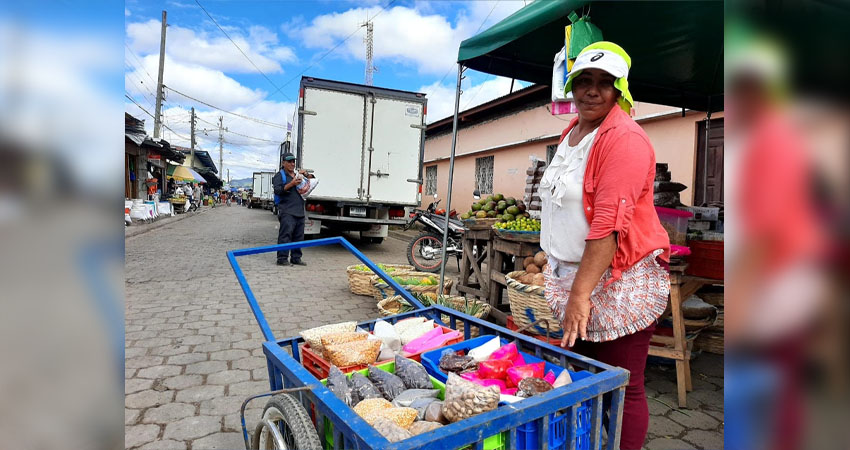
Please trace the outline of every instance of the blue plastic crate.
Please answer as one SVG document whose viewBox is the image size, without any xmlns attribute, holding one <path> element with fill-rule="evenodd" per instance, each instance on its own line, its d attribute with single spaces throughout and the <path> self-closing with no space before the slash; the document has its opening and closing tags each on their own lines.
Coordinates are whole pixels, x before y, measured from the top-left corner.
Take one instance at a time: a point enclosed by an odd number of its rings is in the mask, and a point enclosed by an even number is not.
<svg viewBox="0 0 850 450">
<path fill-rule="evenodd" d="M 439 369 L 439 359 L 443 352 L 450 348 L 453 352 L 462 351 L 468 351 L 481 345 L 495 337 L 491 335 L 485 335 L 456 344 L 451 345 L 423 353 L 420 361 L 432 377 L 445 382 L 448 374 Z M 590 448 L 591 409 L 590 401 L 585 401 L 575 410 L 576 418 L 576 450 L 586 450 Z M 549 415 L 550 420 L 549 429 L 549 449 L 556 450 L 568 447 L 567 441 L 569 413 L 559 414 L 554 413 Z M 539 448 L 539 435 L 541 426 L 539 422 L 533 421 L 517 427 L 517 435 L 516 450 L 527 450 Z M 545 372 L 552 370 L 557 376 L 565 369 L 529 354 L 525 352 L 520 352 L 527 363 L 533 363 L 544 362 Z M 593 375 L 589 372 L 583 371 L 577 372 L 569 371 L 573 382 Z M 501 339 L 503 345 L 510 342 L 505 339 Z"/>
</svg>

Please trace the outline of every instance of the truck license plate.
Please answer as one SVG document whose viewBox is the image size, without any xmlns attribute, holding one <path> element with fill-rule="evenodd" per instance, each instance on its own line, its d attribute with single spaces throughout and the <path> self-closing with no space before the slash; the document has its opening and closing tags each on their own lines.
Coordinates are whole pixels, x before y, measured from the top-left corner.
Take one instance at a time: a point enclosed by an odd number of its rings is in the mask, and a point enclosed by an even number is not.
<svg viewBox="0 0 850 450">
<path fill-rule="evenodd" d="M 366 207 L 351 207 L 350 210 L 350 215 L 353 217 L 366 217 Z"/>
</svg>

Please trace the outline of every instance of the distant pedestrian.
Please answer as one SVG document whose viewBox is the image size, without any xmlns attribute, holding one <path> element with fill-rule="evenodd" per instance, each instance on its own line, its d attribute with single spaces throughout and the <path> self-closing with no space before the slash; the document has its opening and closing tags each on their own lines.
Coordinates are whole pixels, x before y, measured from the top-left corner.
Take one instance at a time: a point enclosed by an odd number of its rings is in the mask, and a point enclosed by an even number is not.
<svg viewBox="0 0 850 450">
<path fill-rule="evenodd" d="M 194 186 L 193 194 L 195 206 L 196 211 L 200 206 L 202 202 L 203 194 L 203 193 L 202 189 L 198 183 L 195 183 Z"/>
<path fill-rule="evenodd" d="M 303 198 L 297 191 L 296 187 L 303 179 L 305 172 L 296 173 L 295 156 L 291 153 L 284 153 L 281 170 L 273 178 L 273 184 L 279 222 L 278 244 L 303 241 L 304 237 L 305 203 Z M 307 265 L 302 260 L 302 249 L 292 249 L 290 258 L 290 251 L 277 251 L 277 264 L 285 266 L 292 264 L 299 265 Z"/>
<path fill-rule="evenodd" d="M 247 206 L 248 198 L 248 192 L 247 190 L 243 190 L 242 195 L 242 206 Z"/>
</svg>

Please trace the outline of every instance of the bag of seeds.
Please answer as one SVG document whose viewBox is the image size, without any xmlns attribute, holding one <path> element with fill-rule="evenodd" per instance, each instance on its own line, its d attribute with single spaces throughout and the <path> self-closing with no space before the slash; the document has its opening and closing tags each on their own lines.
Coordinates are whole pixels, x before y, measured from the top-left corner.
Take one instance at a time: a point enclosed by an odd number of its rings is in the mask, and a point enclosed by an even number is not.
<svg viewBox="0 0 850 450">
<path fill-rule="evenodd" d="M 370 365 L 368 372 L 368 377 L 386 400 L 391 401 L 406 389 L 404 382 L 400 378 L 393 374 L 384 371 Z"/>
<path fill-rule="evenodd" d="M 424 420 L 432 422 L 437 422 L 445 425 L 450 423 L 448 419 L 443 414 L 442 410 L 444 403 L 443 401 L 434 401 L 427 406 L 425 410 Z"/>
<path fill-rule="evenodd" d="M 432 382 L 425 368 L 420 364 L 415 361 L 399 356 L 395 356 L 395 375 L 399 377 L 408 389 L 429 389 L 433 388 Z"/>
<path fill-rule="evenodd" d="M 324 350 L 323 355 L 326 359 L 330 356 L 327 355 L 329 346 L 351 342 L 367 340 L 368 333 L 350 332 L 343 332 L 341 333 L 333 333 L 321 336 L 322 346 Z"/>
<path fill-rule="evenodd" d="M 458 354 L 449 349 L 446 349 L 440 358 L 439 365 L 440 370 L 447 372 L 453 372 L 457 373 L 478 370 L 478 363 L 470 356 L 466 355 L 466 356 Z"/>
<path fill-rule="evenodd" d="M 415 400 L 422 399 L 429 399 L 432 401 L 436 399 L 439 394 L 439 390 L 435 389 L 409 389 L 396 396 L 392 402 L 393 405 L 399 407 L 409 407 Z"/>
<path fill-rule="evenodd" d="M 443 426 L 442 424 L 435 422 L 421 421 L 417 421 L 411 425 L 411 427 L 407 429 L 413 436 L 417 435 L 432 431 Z"/>
<path fill-rule="evenodd" d="M 366 399 L 375 398 L 383 398 L 381 394 L 375 386 L 362 374 L 358 372 L 355 372 L 350 379 L 350 385 L 352 389 L 352 404 L 355 405 Z"/>
<path fill-rule="evenodd" d="M 418 414 L 418 420 L 425 420 L 425 416 L 427 408 L 433 403 L 437 402 L 442 403 L 435 398 L 418 398 L 410 403 L 409 407 L 417 410 Z"/>
<path fill-rule="evenodd" d="M 373 426 L 381 435 L 391 442 L 397 442 L 412 437 L 410 432 L 400 427 L 390 420 L 383 418 L 378 418 L 373 425 Z"/>
<path fill-rule="evenodd" d="M 362 340 L 339 344 L 331 345 L 326 348 L 326 354 L 328 361 L 332 364 L 342 367 L 374 363 L 377 359 L 382 344 L 380 340 Z"/>
<path fill-rule="evenodd" d="M 446 385 L 445 398 L 442 408 L 443 415 L 452 423 L 495 409 L 498 405 L 500 394 L 499 388 L 495 386 L 484 387 L 463 379 L 454 373 L 449 373 Z"/>
<path fill-rule="evenodd" d="M 302 331 L 300 334 L 309 345 L 311 350 L 321 355 L 324 351 L 321 341 L 321 337 L 327 334 L 346 332 L 353 332 L 356 326 L 356 322 L 352 321 L 350 322 L 346 322 L 321 326 Z"/>
<path fill-rule="evenodd" d="M 353 391 L 346 376 L 334 365 L 332 365 L 329 370 L 329 374 L 327 380 L 327 386 L 332 393 L 333 393 L 348 406 L 354 405 L 353 398 Z"/>
</svg>

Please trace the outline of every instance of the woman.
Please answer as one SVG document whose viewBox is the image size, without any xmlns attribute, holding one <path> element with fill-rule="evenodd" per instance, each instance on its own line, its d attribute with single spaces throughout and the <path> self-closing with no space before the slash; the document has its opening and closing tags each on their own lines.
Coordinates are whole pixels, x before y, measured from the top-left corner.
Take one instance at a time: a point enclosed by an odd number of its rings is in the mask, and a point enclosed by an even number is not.
<svg viewBox="0 0 850 450">
<path fill-rule="evenodd" d="M 540 184 L 542 207 L 541 245 L 550 258 L 544 273 L 547 302 L 564 329 L 562 345 L 608 364 L 625 368 L 631 372 L 625 396 L 621 441 L 622 450 L 640 449 L 643 445 L 649 417 L 644 388 L 644 372 L 649 343 L 656 321 L 666 308 L 669 291 L 669 275 L 662 265 L 669 261 L 669 239 L 659 220 L 653 204 L 655 161 L 654 151 L 646 134 L 627 114 L 634 104 L 626 82 L 631 59 L 622 48 L 610 42 L 600 42 L 587 46 L 577 57 L 566 83 L 566 90 L 572 91 L 579 114 L 563 132 L 558 149 Z"/>
</svg>

